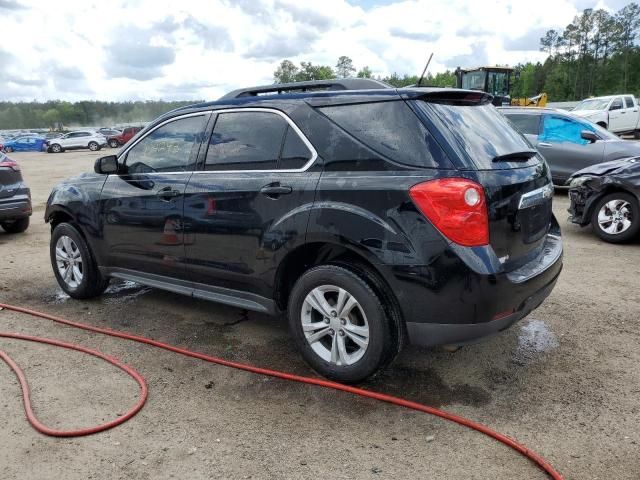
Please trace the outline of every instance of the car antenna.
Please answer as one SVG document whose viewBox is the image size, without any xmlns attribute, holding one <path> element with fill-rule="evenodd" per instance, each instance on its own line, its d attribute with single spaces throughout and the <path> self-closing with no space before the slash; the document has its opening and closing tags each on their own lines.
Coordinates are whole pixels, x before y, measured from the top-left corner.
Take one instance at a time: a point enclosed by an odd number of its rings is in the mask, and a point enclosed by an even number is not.
<svg viewBox="0 0 640 480">
<path fill-rule="evenodd" d="M 427 62 L 419 79 L 416 85 L 418 87 L 420 87 L 423 80 L 427 71 L 429 65 L 433 56 L 433 52 L 432 52 Z"/>
</svg>

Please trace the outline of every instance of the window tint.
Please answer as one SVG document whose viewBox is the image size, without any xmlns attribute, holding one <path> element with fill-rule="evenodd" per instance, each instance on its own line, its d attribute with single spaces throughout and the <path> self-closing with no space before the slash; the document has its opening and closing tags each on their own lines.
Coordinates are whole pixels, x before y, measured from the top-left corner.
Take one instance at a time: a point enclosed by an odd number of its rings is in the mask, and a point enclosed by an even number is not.
<svg viewBox="0 0 640 480">
<path fill-rule="evenodd" d="M 284 136 L 289 125 L 279 114 L 264 112 L 231 112 L 219 114 L 212 133 L 208 147 L 205 166 L 205 170 L 267 170 L 276 168 L 280 153 Z"/>
<path fill-rule="evenodd" d="M 634 103 L 633 97 L 629 96 L 627 96 L 623 98 L 625 98 L 626 108 L 632 108 L 635 106 Z"/>
<path fill-rule="evenodd" d="M 373 150 L 390 159 L 403 164 L 428 168 L 441 167 L 450 168 L 451 164 L 438 144 L 416 115 L 404 101 L 392 101 L 351 105 L 345 105 L 319 108 L 321 112 L 346 131 Z"/>
<path fill-rule="evenodd" d="M 205 114 L 176 120 L 153 131 L 137 143 L 127 154 L 126 163 L 128 173 L 176 172 L 192 170 L 195 160 L 195 154 L 201 141 L 204 126 Z"/>
<path fill-rule="evenodd" d="M 544 115 L 543 129 L 539 137 L 539 141 L 554 143 L 561 143 L 568 142 L 581 145 L 589 143 L 589 141 L 581 137 L 581 131 L 586 130 L 595 131 L 589 125 L 564 117 L 549 115 Z"/>
<path fill-rule="evenodd" d="M 538 135 L 539 133 L 540 115 L 522 114 L 504 114 L 508 119 L 515 127 L 519 131 L 523 134 Z"/>
<path fill-rule="evenodd" d="M 294 129 L 290 125 L 287 129 L 287 131 L 278 166 L 279 169 L 299 169 L 305 166 L 313 156 L 309 149 Z"/>
</svg>

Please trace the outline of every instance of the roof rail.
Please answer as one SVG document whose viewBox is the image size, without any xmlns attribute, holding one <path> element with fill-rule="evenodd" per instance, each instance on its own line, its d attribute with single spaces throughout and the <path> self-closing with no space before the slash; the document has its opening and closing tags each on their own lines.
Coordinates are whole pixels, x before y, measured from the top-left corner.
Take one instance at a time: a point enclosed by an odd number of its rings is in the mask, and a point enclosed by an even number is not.
<svg viewBox="0 0 640 480">
<path fill-rule="evenodd" d="M 228 93 L 218 100 L 226 100 L 244 97 L 256 96 L 264 94 L 279 94 L 287 92 L 303 92 L 317 90 L 356 90 L 379 89 L 393 88 L 388 84 L 378 80 L 366 78 L 346 78 L 342 79 L 318 80 L 276 84 L 238 89 Z"/>
</svg>

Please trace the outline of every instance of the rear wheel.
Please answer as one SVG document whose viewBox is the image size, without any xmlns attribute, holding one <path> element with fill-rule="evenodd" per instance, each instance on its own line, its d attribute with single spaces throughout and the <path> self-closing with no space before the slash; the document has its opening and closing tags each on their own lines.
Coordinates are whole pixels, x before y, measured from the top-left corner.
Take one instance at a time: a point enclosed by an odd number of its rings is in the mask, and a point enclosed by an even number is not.
<svg viewBox="0 0 640 480">
<path fill-rule="evenodd" d="M 290 331 L 298 349 L 312 368 L 327 378 L 344 383 L 354 383 L 362 381 L 388 364 L 398 351 L 397 336 L 392 334 L 393 322 L 388 318 L 381 300 L 364 279 L 344 267 L 332 265 L 324 265 L 311 269 L 302 275 L 293 288 L 289 299 L 288 312 Z"/>
<path fill-rule="evenodd" d="M 89 150 L 94 151 L 100 150 L 99 149 L 99 144 L 96 142 L 91 141 L 88 145 Z"/>
<path fill-rule="evenodd" d="M 84 238 L 73 225 L 66 223 L 61 223 L 54 228 L 50 245 L 50 257 L 55 276 L 61 288 L 69 295 L 74 298 L 81 299 L 91 298 L 102 294 L 108 285 L 110 279 L 102 277 L 89 247 Z"/>
<path fill-rule="evenodd" d="M 621 243 L 626 242 L 635 237 L 640 229 L 640 214 L 638 201 L 633 195 L 622 192 L 616 192 L 604 196 L 595 204 L 592 216 L 591 223 L 596 234 L 605 241 L 612 243 Z"/>
<path fill-rule="evenodd" d="M 29 216 L 24 218 L 10 221 L 1 222 L 0 225 L 6 232 L 11 234 L 20 233 L 26 231 L 29 225 L 30 221 Z"/>
<path fill-rule="evenodd" d="M 640 140 L 640 128 L 639 130 L 635 130 L 634 134 L 634 138 L 637 140 Z"/>
</svg>

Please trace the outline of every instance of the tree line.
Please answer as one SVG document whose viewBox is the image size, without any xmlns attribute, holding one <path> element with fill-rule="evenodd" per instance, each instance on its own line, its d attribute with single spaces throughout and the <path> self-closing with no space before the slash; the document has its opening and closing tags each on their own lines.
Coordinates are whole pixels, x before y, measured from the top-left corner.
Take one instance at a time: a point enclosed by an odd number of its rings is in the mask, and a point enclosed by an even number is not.
<svg viewBox="0 0 640 480">
<path fill-rule="evenodd" d="M 528 63 L 517 65 L 516 69 L 519 73 L 519 79 L 514 83 L 513 96 L 531 96 L 543 91 L 547 93 L 551 101 L 578 100 L 588 97 L 619 93 L 630 93 L 640 96 L 640 48 L 637 43 L 640 36 L 640 6 L 636 3 L 631 3 L 613 14 L 601 9 L 586 9 L 562 30 L 549 30 L 540 40 L 540 49 L 549 55 L 544 63 Z"/>
<path fill-rule="evenodd" d="M 119 124 L 146 122 L 166 112 L 179 107 L 198 102 L 190 101 L 152 101 L 120 102 L 85 101 L 76 102 L 58 101 L 46 102 L 23 102 L 19 103 L 7 102 L 0 102 L 0 129 L 51 128 L 57 129 L 78 126 L 108 126 Z"/>
</svg>

